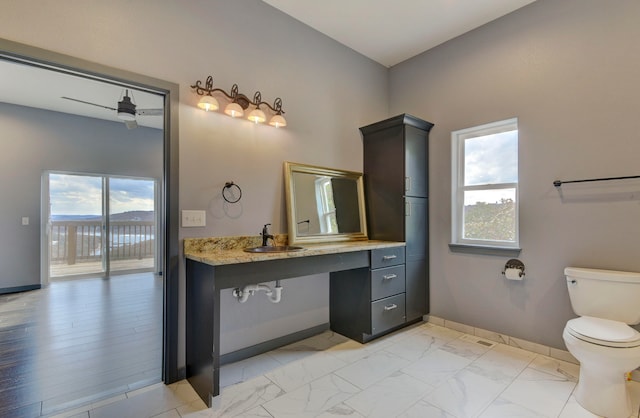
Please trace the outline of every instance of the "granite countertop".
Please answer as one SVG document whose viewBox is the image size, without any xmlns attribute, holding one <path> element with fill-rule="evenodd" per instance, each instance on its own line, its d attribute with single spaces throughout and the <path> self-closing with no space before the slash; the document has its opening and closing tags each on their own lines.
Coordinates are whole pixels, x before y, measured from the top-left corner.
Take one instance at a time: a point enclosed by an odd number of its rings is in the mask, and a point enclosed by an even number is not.
<svg viewBox="0 0 640 418">
<path fill-rule="evenodd" d="M 303 251 L 264 253 L 250 253 L 243 251 L 245 248 L 261 246 L 261 236 L 240 237 L 184 238 L 184 255 L 188 259 L 215 266 L 219 265 L 236 264 L 279 259 L 304 257 L 340 253 L 404 246 L 405 242 L 397 242 L 370 240 L 331 242 L 315 244 L 302 244 Z M 280 234 L 275 236 L 275 245 L 287 245 L 287 234 Z"/>
</svg>

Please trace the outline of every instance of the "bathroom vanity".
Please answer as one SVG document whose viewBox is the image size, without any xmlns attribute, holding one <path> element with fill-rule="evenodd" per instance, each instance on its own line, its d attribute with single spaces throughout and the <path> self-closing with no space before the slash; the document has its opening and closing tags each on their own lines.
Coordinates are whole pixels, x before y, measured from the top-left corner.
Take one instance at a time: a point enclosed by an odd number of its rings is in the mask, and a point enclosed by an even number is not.
<svg viewBox="0 0 640 418">
<path fill-rule="evenodd" d="M 247 253 L 242 249 L 259 245 L 260 237 L 185 239 L 186 273 L 187 284 L 186 365 L 187 378 L 201 398 L 210 404 L 213 398 L 219 394 L 220 340 L 220 290 L 321 273 L 330 273 L 330 329 L 363 343 L 420 320 L 428 311 L 428 135 L 433 124 L 404 114 L 362 128 L 364 156 L 364 174 L 353 172 L 285 162 L 285 179 L 289 236 L 274 237 L 274 245 L 303 245 L 304 251 Z"/>
<path fill-rule="evenodd" d="M 186 374 L 190 383 L 202 399 L 211 406 L 212 397 L 219 395 L 220 341 L 220 290 L 248 285 L 327 272 L 331 275 L 330 304 L 331 328 L 337 332 L 362 342 L 385 334 L 408 324 L 404 309 L 404 278 L 401 272 L 404 266 L 404 243 L 366 240 L 305 245 L 303 251 L 275 253 L 246 253 L 243 248 L 254 246 L 244 238 L 223 239 L 185 239 L 186 273 Z"/>
</svg>

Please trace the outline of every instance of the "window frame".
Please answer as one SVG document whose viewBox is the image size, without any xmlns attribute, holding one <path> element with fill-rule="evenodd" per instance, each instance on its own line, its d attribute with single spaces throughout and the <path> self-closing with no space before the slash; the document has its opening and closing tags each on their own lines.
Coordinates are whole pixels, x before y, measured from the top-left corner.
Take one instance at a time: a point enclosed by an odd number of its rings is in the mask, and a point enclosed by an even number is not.
<svg viewBox="0 0 640 418">
<path fill-rule="evenodd" d="M 334 223 L 337 223 L 335 206 L 331 207 L 329 200 L 329 194 L 333 195 L 332 188 L 331 179 L 327 177 L 323 177 L 316 180 L 315 181 L 317 209 L 320 221 L 321 232 L 324 233 L 334 234 L 338 232 L 334 228 Z"/>
<path fill-rule="evenodd" d="M 451 242 L 450 246 L 452 249 L 467 248 L 471 247 L 512 251 L 520 251 L 519 196 L 519 160 L 517 169 L 518 178 L 516 182 L 500 183 L 476 184 L 468 186 L 464 186 L 465 172 L 465 140 L 516 130 L 518 132 L 518 118 L 511 118 L 504 120 L 498 121 L 451 132 L 452 146 L 452 170 L 451 209 L 452 213 L 451 230 Z M 502 190 L 505 189 L 515 189 L 515 234 L 514 241 L 509 241 L 482 239 L 471 239 L 463 237 L 464 225 L 464 195 L 466 191 L 481 190 Z M 516 145 L 519 149 L 519 134 Z"/>
</svg>

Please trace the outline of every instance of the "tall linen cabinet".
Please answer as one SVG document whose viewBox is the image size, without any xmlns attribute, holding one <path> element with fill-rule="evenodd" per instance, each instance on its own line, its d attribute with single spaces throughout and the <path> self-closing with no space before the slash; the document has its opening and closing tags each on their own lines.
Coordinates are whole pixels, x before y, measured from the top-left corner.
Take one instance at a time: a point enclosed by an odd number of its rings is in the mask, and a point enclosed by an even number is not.
<svg viewBox="0 0 640 418">
<path fill-rule="evenodd" d="M 363 139 L 364 161 L 364 181 L 369 239 L 406 242 L 405 256 L 406 260 L 406 291 L 405 295 L 406 323 L 418 321 L 429 312 L 429 240 L 428 217 L 428 136 L 433 124 L 408 114 L 403 114 L 360 128 Z"/>
</svg>

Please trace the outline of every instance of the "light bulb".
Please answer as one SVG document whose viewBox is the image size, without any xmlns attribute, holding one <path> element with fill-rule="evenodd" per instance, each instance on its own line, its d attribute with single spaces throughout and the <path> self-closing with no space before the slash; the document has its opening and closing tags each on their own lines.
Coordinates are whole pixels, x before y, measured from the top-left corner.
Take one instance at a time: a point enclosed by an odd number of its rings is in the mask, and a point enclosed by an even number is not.
<svg viewBox="0 0 640 418">
<path fill-rule="evenodd" d="M 250 112 L 250 113 L 248 117 L 249 120 L 257 124 L 257 123 L 261 123 L 265 122 L 266 118 L 266 117 L 263 111 L 258 108 L 257 108 Z"/>
<path fill-rule="evenodd" d="M 213 97 L 209 95 L 204 95 L 200 100 L 198 104 L 198 107 L 206 111 L 214 111 L 218 109 L 219 108 L 219 104 L 217 100 Z"/>
<path fill-rule="evenodd" d="M 287 126 L 287 124 L 286 120 L 282 115 L 278 114 L 275 114 L 270 120 L 268 124 L 277 128 L 279 127 L 283 127 Z"/>
<path fill-rule="evenodd" d="M 227 105 L 225 109 L 225 114 L 226 114 L 234 118 L 243 116 L 244 112 L 242 108 L 238 103 L 234 102 L 232 102 Z"/>
</svg>

